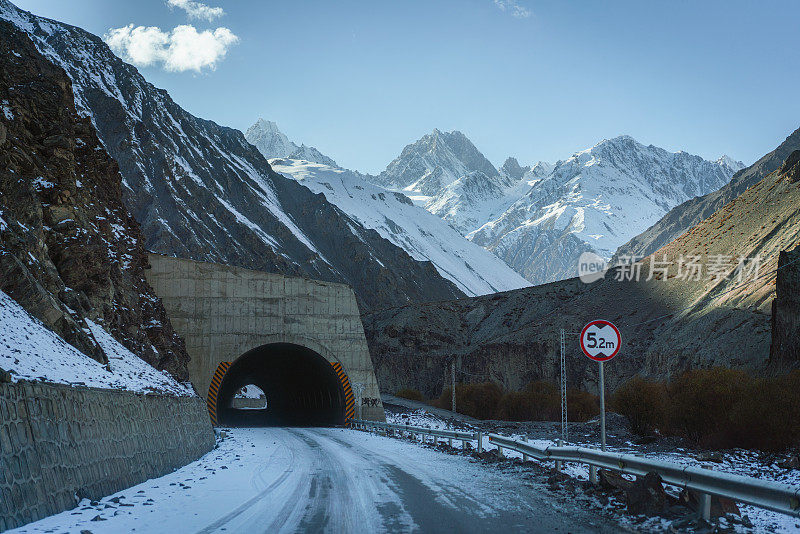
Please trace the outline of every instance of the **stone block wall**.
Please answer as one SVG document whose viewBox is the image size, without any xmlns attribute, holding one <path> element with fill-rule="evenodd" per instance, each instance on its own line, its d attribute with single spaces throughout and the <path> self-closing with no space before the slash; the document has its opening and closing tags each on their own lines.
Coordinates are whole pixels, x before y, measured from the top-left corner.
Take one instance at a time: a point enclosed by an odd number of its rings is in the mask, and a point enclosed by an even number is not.
<svg viewBox="0 0 800 534">
<path fill-rule="evenodd" d="M 0 383 L 0 532 L 74 507 L 81 498 L 96 499 L 167 473 L 200 457 L 214 447 L 215 440 L 205 404 L 200 398 L 137 394 L 129 391 L 86 388 L 36 382 Z"/>
</svg>

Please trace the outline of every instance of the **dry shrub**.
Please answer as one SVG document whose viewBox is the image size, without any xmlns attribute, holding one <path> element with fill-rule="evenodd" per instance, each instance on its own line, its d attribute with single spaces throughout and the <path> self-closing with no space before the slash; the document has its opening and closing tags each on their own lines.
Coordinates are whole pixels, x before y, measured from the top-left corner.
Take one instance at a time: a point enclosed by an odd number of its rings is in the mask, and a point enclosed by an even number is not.
<svg viewBox="0 0 800 534">
<path fill-rule="evenodd" d="M 492 381 L 479 384 L 456 384 L 456 404 L 457 412 L 479 419 L 489 419 L 493 418 L 503 394 L 501 387 Z M 445 388 L 441 396 L 433 404 L 439 408 L 450 409 L 451 405 L 452 388 Z"/>
<path fill-rule="evenodd" d="M 395 396 L 398 397 L 416 401 L 425 402 L 425 399 L 421 392 L 415 389 L 409 388 L 405 388 L 398 390 L 395 394 Z"/>
<path fill-rule="evenodd" d="M 560 421 L 560 393 L 557 387 L 544 381 L 535 381 L 527 385 L 522 391 L 503 393 L 501 388 L 497 384 L 489 382 L 481 384 L 459 384 L 456 388 L 456 406 L 458 412 L 480 419 L 493 419 L 513 421 Z M 597 397 L 585 392 L 569 389 L 568 393 L 569 421 L 584 421 L 599 414 L 599 405 Z M 434 404 L 441 408 L 449 409 L 451 405 L 451 388 L 446 388 L 441 396 Z"/>
<path fill-rule="evenodd" d="M 666 387 L 658 382 L 646 380 L 640 377 L 634 377 L 617 389 L 610 399 L 609 405 L 612 410 L 625 416 L 630 422 L 632 431 L 638 434 L 648 434 L 658 429 L 662 430 L 666 427 L 669 404 Z"/>
<path fill-rule="evenodd" d="M 567 389 L 567 410 L 568 421 L 577 422 L 584 422 L 594 417 L 598 416 L 600 412 L 599 397 L 584 391 L 573 389 Z M 551 420 L 560 420 L 560 414 L 558 419 L 554 418 Z M 560 397 L 559 399 L 559 407 L 560 405 Z"/>
<path fill-rule="evenodd" d="M 715 368 L 706 370 L 694 370 L 684 373 L 668 386 L 670 401 L 669 428 L 671 432 L 685 437 L 698 446 L 715 448 L 730 446 L 730 435 L 733 430 L 732 413 L 736 404 L 743 400 L 750 378 L 744 371 L 721 368 Z"/>
<path fill-rule="evenodd" d="M 731 428 L 727 436 L 728 441 L 727 446 L 737 446 L 779 452 L 792 447 L 800 447 L 800 371 L 795 371 L 783 377 L 764 379 L 753 379 L 749 384 L 742 399 L 735 404 L 730 414 Z"/>
<path fill-rule="evenodd" d="M 665 433 L 686 438 L 695 446 L 714 448 L 730 448 L 739 447 L 779 452 L 800 445 L 800 370 L 777 378 L 755 378 L 740 370 L 714 368 L 686 372 L 671 383 L 665 384 L 634 378 L 619 388 L 612 398 L 612 408 L 628 417 L 635 432 L 645 433 L 657 428 Z"/>
<path fill-rule="evenodd" d="M 560 399 L 559 394 L 555 386 L 542 380 L 529 383 L 521 392 L 513 392 L 505 394 L 498 405 L 496 419 L 502 420 L 515 421 L 556 420 L 560 419 Z"/>
</svg>

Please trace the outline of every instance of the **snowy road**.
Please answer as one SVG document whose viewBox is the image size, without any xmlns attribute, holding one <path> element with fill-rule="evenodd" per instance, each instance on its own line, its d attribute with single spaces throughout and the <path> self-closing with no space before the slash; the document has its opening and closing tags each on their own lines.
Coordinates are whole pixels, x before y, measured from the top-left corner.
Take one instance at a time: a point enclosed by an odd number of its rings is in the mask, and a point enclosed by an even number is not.
<svg viewBox="0 0 800 534">
<path fill-rule="evenodd" d="M 413 443 L 342 429 L 257 428 L 232 430 L 219 448 L 178 471 L 92 503 L 84 500 L 78 508 L 42 520 L 12 532 L 150 532 L 409 532 L 578 532 L 619 531 L 619 526 L 569 503 L 558 505 L 548 500 L 542 486 L 498 471 L 466 457 L 446 454 Z"/>
</svg>

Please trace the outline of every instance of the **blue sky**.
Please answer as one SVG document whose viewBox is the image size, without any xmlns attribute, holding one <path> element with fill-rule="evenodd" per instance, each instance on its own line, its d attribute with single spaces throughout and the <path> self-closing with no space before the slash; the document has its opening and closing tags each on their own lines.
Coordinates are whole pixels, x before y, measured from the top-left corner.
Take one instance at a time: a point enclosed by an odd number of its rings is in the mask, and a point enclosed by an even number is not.
<svg viewBox="0 0 800 534">
<path fill-rule="evenodd" d="M 701 1 L 697 2 L 604 1 L 578 2 L 518 0 L 322 1 L 279 0 L 253 1 L 203 0 L 208 7 L 222 7 L 225 15 L 189 18 L 188 11 L 159 0 L 116 1 L 100 0 L 15 0 L 16 5 L 38 14 L 72 23 L 99 35 L 130 25 L 160 28 L 166 37 L 175 26 L 193 25 L 197 32 L 227 30 L 214 34 L 226 54 L 193 69 L 157 61 L 139 68 L 149 81 L 168 90 L 177 102 L 195 115 L 244 130 L 260 116 L 275 121 L 291 139 L 313 145 L 344 166 L 367 172 L 380 172 L 407 144 L 435 128 L 462 130 L 496 166 L 511 154 L 524 163 L 563 158 L 598 141 L 625 133 L 644 143 L 695 153 L 714 159 L 725 153 L 748 164 L 772 149 L 800 125 L 800 30 L 800 2 Z M 197 8 L 197 2 L 170 0 L 177 4 Z"/>
</svg>

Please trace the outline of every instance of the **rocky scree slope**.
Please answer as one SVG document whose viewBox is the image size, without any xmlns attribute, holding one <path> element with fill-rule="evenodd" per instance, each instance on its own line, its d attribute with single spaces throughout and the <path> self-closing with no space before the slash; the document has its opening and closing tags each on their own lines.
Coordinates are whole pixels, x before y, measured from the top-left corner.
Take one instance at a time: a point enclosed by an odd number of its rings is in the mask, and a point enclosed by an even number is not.
<svg viewBox="0 0 800 534">
<path fill-rule="evenodd" d="M 729 183 L 717 190 L 702 196 L 690 199 L 673 208 L 653 225 L 620 247 L 611 262 L 617 263 L 620 257 L 645 257 L 678 237 L 684 232 L 712 214 L 737 197 L 749 187 L 761 180 L 766 175 L 778 169 L 794 150 L 800 149 L 800 129 L 796 129 L 776 149 L 762 157 L 752 165 L 735 173 Z"/>
<path fill-rule="evenodd" d="M 349 284 L 355 292 L 362 311 L 408 302 L 459 297 L 463 295 L 452 283 L 442 278 L 430 263 L 417 261 L 372 230 L 367 230 L 325 200 L 324 195 L 315 195 L 303 186 L 274 172 L 261 154 L 238 131 L 195 117 L 181 108 L 163 91 L 146 82 L 136 69 L 117 58 L 100 38 L 73 26 L 29 14 L 5 0 L 0 0 L 0 16 L 27 32 L 41 53 L 65 70 L 72 81 L 76 108 L 90 117 L 105 148 L 119 164 L 123 180 L 123 198 L 132 215 L 141 223 L 147 249 L 158 253 Z"/>
<path fill-rule="evenodd" d="M 188 356 L 182 340 L 175 334 L 161 304 L 143 277 L 147 261 L 139 225 L 128 213 L 122 202 L 121 178 L 116 163 L 106 154 L 89 120 L 76 114 L 71 82 L 62 69 L 45 60 L 25 34 L 0 19 L 0 206 L 0 289 L 78 350 L 104 364 L 108 358 L 87 327 L 86 318 L 100 324 L 120 343 L 157 369 L 169 371 L 174 377 L 186 381 Z"/>
<path fill-rule="evenodd" d="M 607 364 L 606 380 L 611 390 L 637 373 L 663 381 L 691 368 L 721 366 L 746 369 L 759 374 L 798 366 L 790 351 L 771 352 L 772 332 L 772 305 L 776 291 L 776 270 L 782 251 L 795 250 L 800 242 L 800 184 L 790 160 L 785 166 L 761 180 L 723 208 L 634 267 L 615 267 L 602 280 L 589 284 L 573 279 L 491 295 L 454 301 L 406 306 L 366 314 L 364 324 L 381 389 L 390 393 L 404 387 L 413 387 L 432 397 L 441 393 L 450 359 L 458 358 L 459 379 L 469 383 L 492 379 L 513 391 L 538 378 L 558 383 L 559 329 L 577 333 L 590 319 L 605 318 L 620 327 L 624 342 L 620 354 Z M 580 353 L 577 336 L 568 336 L 567 377 L 570 385 L 597 392 L 597 367 Z M 779 325 L 794 324 L 794 302 L 790 296 L 777 305 Z M 687 276 L 686 263 L 680 275 L 680 259 L 698 255 L 704 267 L 698 280 Z M 740 280 L 737 269 L 739 257 L 750 258 L 762 257 L 757 274 L 749 270 L 755 265 L 746 260 Z M 725 265 L 720 275 L 711 276 L 710 264 Z M 636 269 L 641 270 L 639 281 L 627 279 Z M 790 275 L 785 286 L 792 288 Z"/>
</svg>

